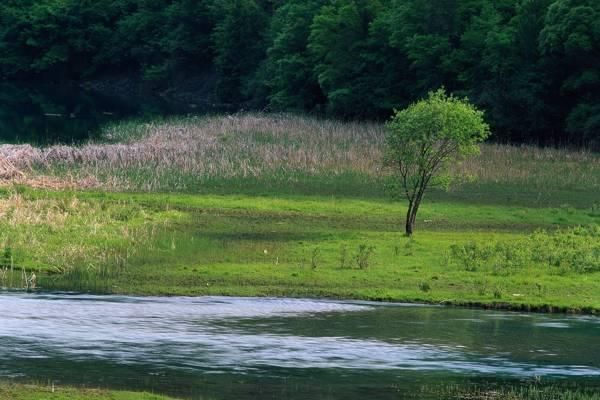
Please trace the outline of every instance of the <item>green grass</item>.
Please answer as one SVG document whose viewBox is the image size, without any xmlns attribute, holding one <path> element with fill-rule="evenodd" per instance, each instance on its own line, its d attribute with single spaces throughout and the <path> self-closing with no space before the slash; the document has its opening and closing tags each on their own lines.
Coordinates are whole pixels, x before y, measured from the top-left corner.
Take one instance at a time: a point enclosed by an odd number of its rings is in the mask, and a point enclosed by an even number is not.
<svg viewBox="0 0 600 400">
<path fill-rule="evenodd" d="M 449 399 L 492 400 L 544 400 L 548 399 L 559 400 L 599 400 L 600 396 L 596 391 L 571 385 L 551 386 L 527 383 L 519 385 L 507 385 L 491 387 L 486 387 L 479 385 L 467 386 L 463 385 L 429 386 L 423 387 L 420 392 L 406 395 L 416 398 L 423 396 L 442 400 Z M 40 385 L 5 383 L 0 383 L 0 400 L 135 400 L 173 400 L 173 398 L 154 394 L 124 391 L 117 391 L 101 389 L 71 388 L 58 386 L 53 388 Z"/>
<path fill-rule="evenodd" d="M 104 142 L 74 147 L 14 150 L 13 164 L 29 173 L 34 182 L 40 182 L 36 173 L 76 182 L 81 178 L 100 185 L 93 191 L 48 191 L 20 186 L 0 188 L 0 286 L 25 287 L 35 273 L 40 288 L 115 293 L 185 295 L 309 296 L 479 305 L 547 310 L 600 311 L 600 274 L 596 267 L 599 257 L 595 234 L 574 237 L 569 228 L 584 225 L 591 233 L 600 222 L 600 156 L 591 152 L 484 144 L 481 156 L 455 166 L 456 173 L 478 179 L 448 191 L 428 192 L 418 216 L 415 238 L 409 239 L 403 236 L 404 202 L 391 201 L 383 189 L 385 180 L 380 171 L 384 130 L 381 125 L 319 120 L 298 116 L 249 114 L 230 117 L 183 118 L 145 123 L 130 122 L 108 128 Z M 473 252 L 477 266 L 466 265 L 457 248 Z M 553 245 L 553 255 L 572 254 L 568 256 L 539 257 L 547 244 Z M 547 233 L 531 235 L 542 228 Z"/>
<path fill-rule="evenodd" d="M 431 390 L 425 387 L 424 392 L 430 394 L 435 395 L 437 399 L 443 400 L 458 399 L 481 400 L 546 400 L 550 399 L 555 400 L 596 400 L 600 399 L 600 394 L 593 389 L 579 388 L 569 388 L 568 385 L 556 386 L 544 386 L 537 384 L 524 384 L 517 386 L 495 387 L 491 388 L 475 387 L 465 387 L 464 385 L 448 386 Z"/>
<path fill-rule="evenodd" d="M 114 391 L 97 389 L 67 388 L 59 386 L 53 388 L 36 385 L 28 385 L 8 383 L 0 383 L 0 400 L 174 400 L 169 397 L 146 393 L 139 393 L 123 391 Z"/>
<path fill-rule="evenodd" d="M 419 216 L 418 229 L 413 239 L 406 238 L 401 230 L 405 204 L 383 200 L 299 196 L 277 197 L 255 196 L 80 192 L 76 193 L 21 189 L 20 193 L 3 192 L 2 201 L 11 204 L 14 223 L 4 223 L 0 249 L 10 247 L 14 265 L 38 273 L 38 286 L 47 289 L 75 290 L 150 295 L 218 295 L 327 297 L 398 301 L 491 305 L 529 309 L 566 309 L 591 312 L 600 310 L 600 272 L 556 268 L 543 262 L 522 263 L 500 274 L 492 268 L 465 268 L 459 260 L 448 260 L 453 245 L 526 242 L 534 230 L 542 228 L 552 231 L 574 225 L 592 226 L 600 222 L 600 214 L 590 209 L 468 205 L 455 202 L 428 201 Z M 373 249 L 373 253 L 358 263 L 361 247 Z"/>
</svg>

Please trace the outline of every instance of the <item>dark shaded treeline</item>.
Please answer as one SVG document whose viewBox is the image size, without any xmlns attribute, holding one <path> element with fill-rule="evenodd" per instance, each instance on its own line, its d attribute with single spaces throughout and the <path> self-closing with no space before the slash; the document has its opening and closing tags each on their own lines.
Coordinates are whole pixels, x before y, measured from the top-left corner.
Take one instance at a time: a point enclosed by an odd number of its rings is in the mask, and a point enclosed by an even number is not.
<svg viewBox="0 0 600 400">
<path fill-rule="evenodd" d="M 82 81 L 118 74 L 138 77 L 157 88 L 168 88 L 177 78 L 199 76 L 216 77 L 216 94 L 223 102 L 268 109 L 318 112 L 345 118 L 387 118 L 394 107 L 402 107 L 443 84 L 448 90 L 466 96 L 485 109 L 497 140 L 560 144 L 588 145 L 600 142 L 600 0 L 98 0 L 3 0 L 0 6 L 0 75 L 7 80 Z"/>
</svg>

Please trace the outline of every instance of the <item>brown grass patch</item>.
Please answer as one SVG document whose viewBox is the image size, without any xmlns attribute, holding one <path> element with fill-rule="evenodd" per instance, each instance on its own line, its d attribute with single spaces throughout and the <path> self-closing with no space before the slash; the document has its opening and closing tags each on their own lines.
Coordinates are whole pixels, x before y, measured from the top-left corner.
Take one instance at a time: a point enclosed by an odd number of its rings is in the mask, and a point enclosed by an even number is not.
<svg viewBox="0 0 600 400">
<path fill-rule="evenodd" d="M 17 169 L 9 159 L 0 155 L 0 180 L 11 180 L 17 178 L 23 177 L 24 173 Z"/>
<path fill-rule="evenodd" d="M 27 145 L 0 145 L 0 160 L 5 160 L 0 173 L 0 184 L 18 183 L 48 189 L 102 187 L 106 189 L 171 190 L 185 189 L 185 178 L 191 177 L 199 182 L 208 179 L 220 179 L 277 176 L 283 178 L 301 175 L 321 175 L 334 176 L 348 173 L 370 177 L 379 176 L 385 141 L 385 125 L 374 123 L 344 122 L 289 115 L 263 114 L 241 114 L 228 116 L 177 119 L 140 125 L 145 135 L 129 139 L 124 134 L 124 144 L 91 143 L 80 146 L 56 146 L 37 148 Z M 543 149 L 532 146 L 519 146 L 484 144 L 481 155 L 455 166 L 455 172 L 486 182 L 561 187 L 600 187 L 600 157 L 595 153 L 562 149 Z"/>
</svg>

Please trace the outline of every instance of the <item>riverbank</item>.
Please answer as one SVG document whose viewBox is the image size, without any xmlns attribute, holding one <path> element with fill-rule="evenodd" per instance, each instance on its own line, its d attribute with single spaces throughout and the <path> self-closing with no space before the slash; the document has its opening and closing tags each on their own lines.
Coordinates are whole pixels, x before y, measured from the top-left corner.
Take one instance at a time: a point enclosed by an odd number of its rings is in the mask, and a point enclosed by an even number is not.
<svg viewBox="0 0 600 400">
<path fill-rule="evenodd" d="M 600 273 L 597 269 L 598 228 L 572 230 L 569 225 L 596 226 L 599 217 L 588 210 L 489 206 L 432 201 L 423 207 L 419 230 L 413 238 L 406 238 L 401 231 L 404 204 L 382 200 L 335 199 L 319 197 L 287 197 L 122 193 L 45 191 L 21 188 L 0 192 L 2 230 L 0 234 L 5 275 L 1 286 L 23 286 L 23 277 L 36 273 L 36 288 L 48 290 L 67 290 L 146 295 L 221 295 L 319 297 L 467 305 L 535 311 L 561 311 L 595 313 L 600 310 Z M 541 246 L 554 257 L 546 259 L 523 253 L 524 247 Z M 546 228 L 547 233 L 531 233 Z"/>
<path fill-rule="evenodd" d="M 0 400 L 87 400 L 91 399 L 98 400 L 173 400 L 172 398 L 164 396 L 146 393 L 139 393 L 124 391 L 116 391 L 97 389 L 72 388 L 55 385 L 46 386 L 40 385 L 5 383 L 0 382 Z"/>
<path fill-rule="evenodd" d="M 337 122 L 290 116 L 238 115 L 142 123 L 132 122 L 108 127 L 101 142 L 78 146 L 55 146 L 41 149 L 25 146 L 0 149 L 14 170 L 0 191 L 0 286 L 146 295 L 219 295 L 321 297 L 444 304 L 536 311 L 595 313 L 600 312 L 600 198 L 600 156 L 590 152 L 493 145 L 484 145 L 481 156 L 457 166 L 457 173 L 475 178 L 448 192 L 437 191 L 429 193 L 420 212 L 415 236 L 409 239 L 402 234 L 405 203 L 390 200 L 384 190 L 385 178 L 379 173 L 383 130 L 381 125 Z"/>
<path fill-rule="evenodd" d="M 558 386 L 546 386 L 531 384 L 518 385 L 520 386 L 494 387 L 482 387 L 438 386 L 423 387 L 420 393 L 414 394 L 416 399 L 419 395 L 442 400 L 459 399 L 484 400 L 500 399 L 505 400 L 542 400 L 550 398 L 556 400 L 599 400 L 600 396 L 592 391 L 581 388 L 566 388 Z M 176 400 L 173 398 L 154 394 L 122 391 L 117 391 L 98 389 L 76 388 L 24 384 L 0 383 L 0 400 L 87 400 L 91 399 L 98 400 Z"/>
</svg>

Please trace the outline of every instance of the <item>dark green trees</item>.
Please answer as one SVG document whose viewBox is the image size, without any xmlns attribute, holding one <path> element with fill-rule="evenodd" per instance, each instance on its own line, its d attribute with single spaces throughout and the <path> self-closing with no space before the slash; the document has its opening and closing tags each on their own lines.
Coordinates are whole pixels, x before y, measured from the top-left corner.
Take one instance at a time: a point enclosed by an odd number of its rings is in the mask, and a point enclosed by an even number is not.
<svg viewBox="0 0 600 400">
<path fill-rule="evenodd" d="M 26 77 L 32 74 L 39 74 L 56 80 L 77 78 L 91 74 L 103 63 L 99 60 L 102 47 L 113 31 L 110 26 L 114 9 L 104 7 L 102 3 L 89 0 L 73 1 L 45 0 L 38 1 L 28 0 L 24 1 L 10 0 L 0 4 L 0 73 L 5 77 Z"/>
<path fill-rule="evenodd" d="M 551 4 L 547 11 L 544 26 L 541 32 L 539 45 L 542 52 L 547 59 L 547 66 L 553 82 L 558 87 L 561 100 L 559 110 L 565 114 L 566 130 L 570 135 L 567 140 L 579 144 L 593 141 L 600 142 L 600 2 L 593 0 L 557 0 Z"/>
<path fill-rule="evenodd" d="M 288 110 L 301 111 L 312 110 L 326 102 L 315 71 L 313 58 L 308 49 L 309 36 L 313 19 L 326 2 L 325 0 L 290 0 L 275 10 L 267 38 L 267 42 L 270 44 L 258 78 L 266 88 L 268 105 L 275 110 Z"/>
<path fill-rule="evenodd" d="M 233 103 L 240 100 L 245 100 L 250 97 L 251 77 L 258 67 L 266 52 L 266 44 L 263 39 L 264 33 L 268 25 L 269 10 L 270 4 L 267 0 L 213 0 L 211 7 L 211 13 L 216 22 L 212 35 L 212 43 L 215 54 L 214 64 L 219 76 L 218 88 L 220 97 L 223 101 Z"/>
<path fill-rule="evenodd" d="M 179 77 L 206 77 L 217 81 L 217 94 L 223 103 L 279 110 L 326 113 L 345 118 L 388 118 L 394 108 L 404 107 L 442 84 L 451 92 L 467 96 L 475 104 L 485 110 L 497 140 L 555 144 L 600 145 L 600 2 L 591 0 L 183 0 L 5 0 L 0 3 L 0 79 L 41 79 L 45 81 L 82 80 L 114 74 L 127 74 L 166 88 Z"/>
<path fill-rule="evenodd" d="M 369 29 L 377 14 L 382 9 L 382 5 L 379 1 L 371 0 L 355 0 L 353 1 L 335 1 L 323 7 L 313 20 L 308 46 L 314 61 L 314 68 L 319 84 L 327 98 L 327 108 L 330 113 L 345 116 L 359 115 L 372 107 L 372 101 L 368 101 L 369 91 L 364 82 L 370 78 L 368 71 L 368 64 L 365 59 L 369 52 Z"/>
</svg>

